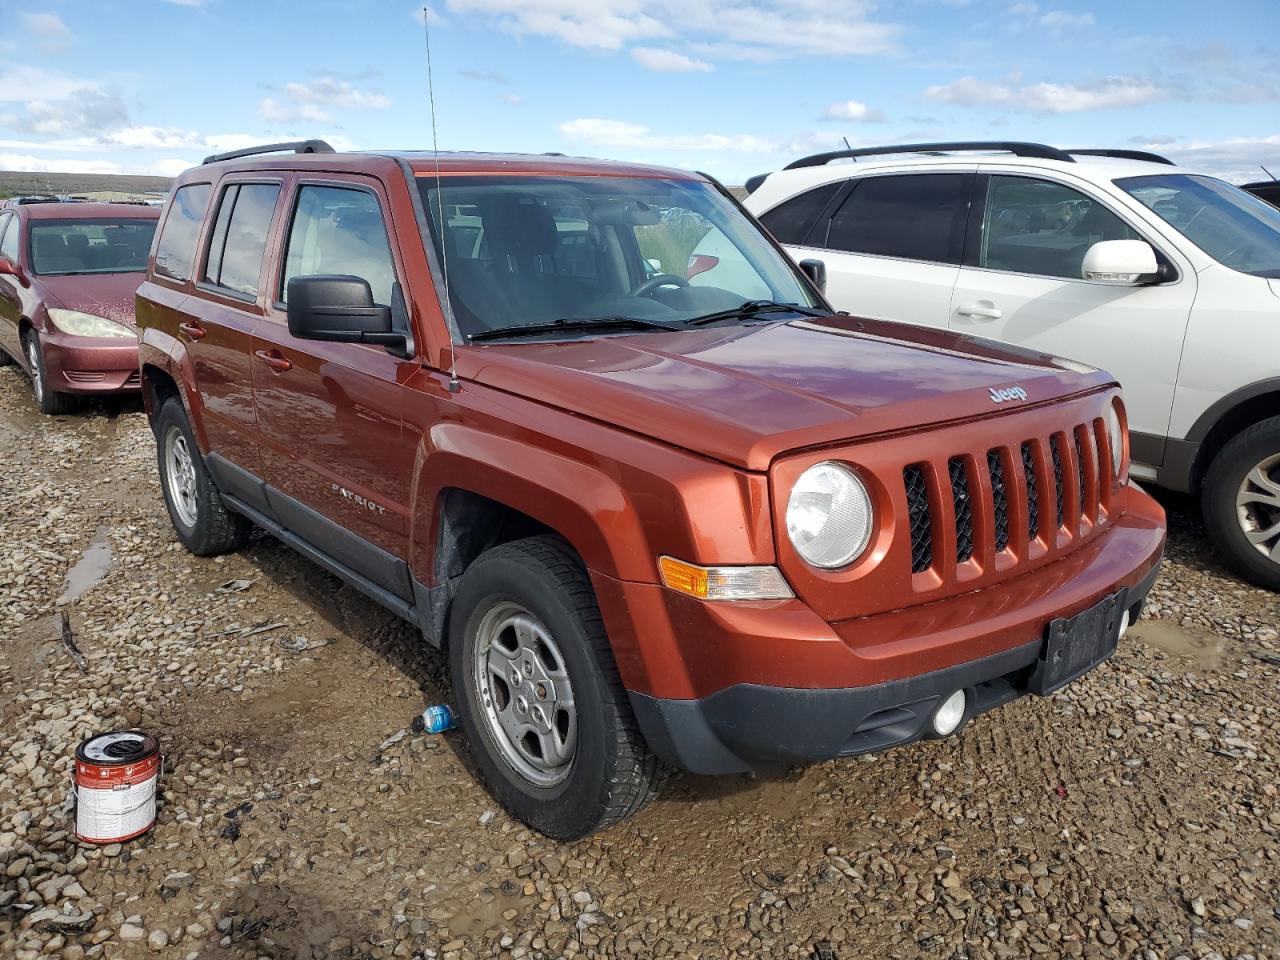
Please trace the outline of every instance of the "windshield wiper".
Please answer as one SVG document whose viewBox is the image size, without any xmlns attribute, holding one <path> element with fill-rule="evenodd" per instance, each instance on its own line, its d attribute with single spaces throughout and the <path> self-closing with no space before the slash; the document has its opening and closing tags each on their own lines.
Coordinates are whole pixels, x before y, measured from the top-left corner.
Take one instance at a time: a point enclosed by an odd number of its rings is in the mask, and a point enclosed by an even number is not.
<svg viewBox="0 0 1280 960">
<path fill-rule="evenodd" d="M 563 318 L 549 322 L 524 324 L 486 330 L 468 335 L 470 340 L 475 341 L 511 338 L 569 331 L 608 329 L 653 329 L 670 330 L 675 329 L 672 325 L 658 321 L 635 317 L 623 316 L 608 316 L 592 318 Z"/>
<path fill-rule="evenodd" d="M 692 318 L 684 322 L 689 326 L 697 326 L 728 319 L 747 318 L 764 313 L 787 311 L 815 317 L 828 316 L 828 312 L 796 305 L 767 300 L 748 300 L 737 308 L 719 311 Z"/>
</svg>

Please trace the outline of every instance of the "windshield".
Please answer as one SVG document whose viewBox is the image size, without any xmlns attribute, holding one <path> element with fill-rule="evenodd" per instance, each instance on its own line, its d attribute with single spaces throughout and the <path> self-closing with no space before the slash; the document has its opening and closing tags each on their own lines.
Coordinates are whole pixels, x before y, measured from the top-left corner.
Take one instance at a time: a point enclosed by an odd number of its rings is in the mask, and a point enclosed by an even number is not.
<svg viewBox="0 0 1280 960">
<path fill-rule="evenodd" d="M 131 220 L 57 220 L 32 222 L 30 230 L 30 255 L 34 272 L 41 275 L 144 272 L 157 219 Z"/>
<path fill-rule="evenodd" d="M 1170 174 L 1124 178 L 1114 182 L 1176 229 L 1207 254 L 1220 263 L 1237 271 L 1259 277 L 1280 278 L 1280 211 L 1237 187 L 1209 177 Z"/>
<path fill-rule="evenodd" d="M 810 309 L 816 302 L 794 270 L 738 209 L 709 184 L 699 181 L 605 177 L 478 176 L 418 179 L 438 256 L 446 262 L 450 303 L 464 335 L 493 338 L 494 332 L 537 324 L 625 317 L 671 327 L 721 311 L 734 311 L 748 301 L 774 301 Z M 647 326 L 613 324 L 593 332 L 589 323 L 565 324 L 564 334 L 642 331 Z"/>
</svg>

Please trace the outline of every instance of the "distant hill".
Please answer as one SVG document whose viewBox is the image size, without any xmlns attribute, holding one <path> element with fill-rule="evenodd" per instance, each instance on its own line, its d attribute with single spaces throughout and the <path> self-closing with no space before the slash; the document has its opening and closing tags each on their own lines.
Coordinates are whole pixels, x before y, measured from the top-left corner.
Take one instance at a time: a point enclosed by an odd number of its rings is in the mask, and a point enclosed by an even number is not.
<svg viewBox="0 0 1280 960">
<path fill-rule="evenodd" d="M 24 172 L 0 171 L 0 198 L 18 195 L 51 193 L 56 195 L 94 193 L 110 191 L 125 193 L 141 193 L 153 191 L 167 191 L 172 178 L 153 176 Z"/>
</svg>

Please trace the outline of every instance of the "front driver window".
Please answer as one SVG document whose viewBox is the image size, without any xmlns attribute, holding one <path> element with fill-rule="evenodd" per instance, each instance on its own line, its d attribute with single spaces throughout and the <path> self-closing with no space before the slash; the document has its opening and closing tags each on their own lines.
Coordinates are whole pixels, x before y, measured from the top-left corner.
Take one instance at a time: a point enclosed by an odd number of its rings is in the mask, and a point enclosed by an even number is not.
<svg viewBox="0 0 1280 960">
<path fill-rule="evenodd" d="M 1011 176 L 991 176 L 979 258 L 979 267 L 1058 278 L 1080 279 L 1084 255 L 1093 244 L 1104 240 L 1141 239 L 1138 234 L 1102 204 L 1069 187 L 1051 181 Z"/>
<path fill-rule="evenodd" d="M 286 300 L 288 281 L 297 276 L 330 275 L 351 275 L 369 281 L 375 303 L 390 306 L 395 275 L 385 224 L 377 198 L 364 190 L 311 185 L 303 185 L 299 191 L 294 218 L 290 230 L 279 299 Z"/>
</svg>

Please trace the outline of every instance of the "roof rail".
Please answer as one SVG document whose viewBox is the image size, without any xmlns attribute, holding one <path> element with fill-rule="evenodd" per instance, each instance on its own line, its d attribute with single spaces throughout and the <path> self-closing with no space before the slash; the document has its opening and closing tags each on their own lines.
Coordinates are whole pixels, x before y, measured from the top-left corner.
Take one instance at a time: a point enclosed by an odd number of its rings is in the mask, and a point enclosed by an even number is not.
<svg viewBox="0 0 1280 960">
<path fill-rule="evenodd" d="M 317 139 L 295 141 L 267 144 L 207 156 L 201 163 L 206 164 L 245 157 L 278 152 L 291 152 L 299 154 L 321 153 L 325 154 L 334 153 L 334 148 L 325 141 Z"/>
<path fill-rule="evenodd" d="M 1074 162 L 1069 153 L 1047 145 L 1023 142 L 1005 141 L 969 141 L 907 144 L 839 150 L 816 154 L 793 161 L 783 169 L 792 169 L 824 165 L 834 160 L 909 153 L 939 153 L 965 151 L 998 151 L 1012 153 L 1017 156 L 1056 160 L 1064 162 Z"/>
<path fill-rule="evenodd" d="M 1070 149 L 1066 151 L 1069 155 L 1082 156 L 1094 156 L 1143 161 L 1169 165 L 1175 165 L 1172 161 L 1160 155 L 1145 151 L 1122 149 Z"/>
</svg>

